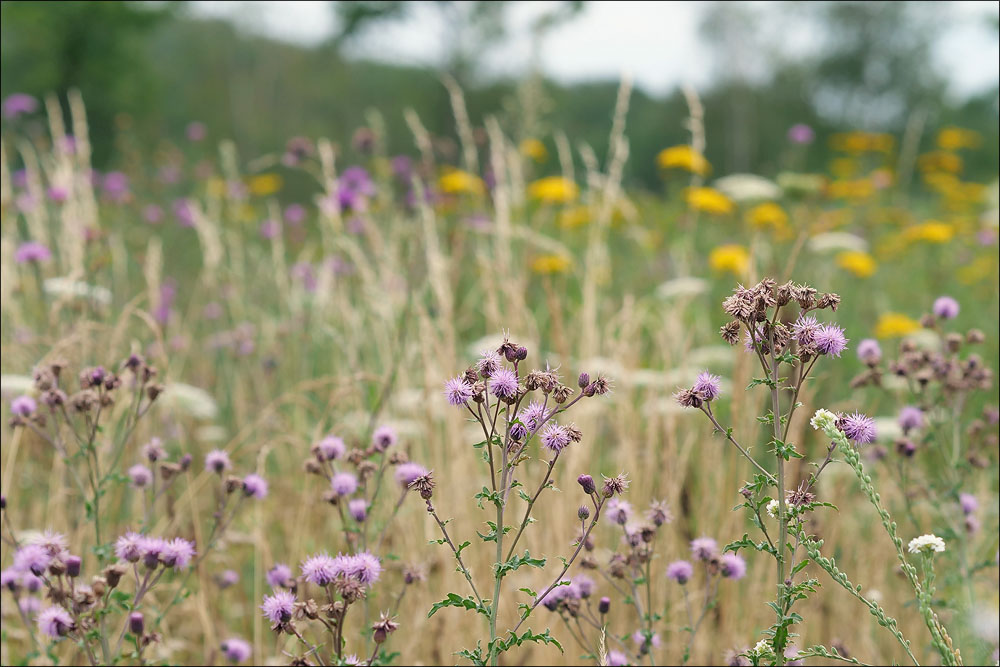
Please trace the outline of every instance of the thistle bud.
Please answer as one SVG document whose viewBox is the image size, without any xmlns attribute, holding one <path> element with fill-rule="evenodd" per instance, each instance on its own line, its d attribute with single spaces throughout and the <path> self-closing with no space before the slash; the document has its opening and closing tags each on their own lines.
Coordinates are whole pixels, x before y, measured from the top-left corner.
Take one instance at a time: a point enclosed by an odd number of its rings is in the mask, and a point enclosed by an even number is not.
<svg viewBox="0 0 1000 667">
<path fill-rule="evenodd" d="M 596 492 L 596 485 L 592 477 L 587 474 L 582 474 L 578 477 L 577 481 L 583 489 L 586 494 L 591 495 Z"/>
<path fill-rule="evenodd" d="M 589 374 L 585 372 L 581 372 L 578 379 L 578 387 L 582 389 L 586 387 L 590 384 L 590 379 Z"/>
<path fill-rule="evenodd" d="M 610 611 L 611 601 L 609 597 L 605 596 L 599 600 L 598 609 L 599 613 L 606 614 Z"/>
<path fill-rule="evenodd" d="M 129 617 L 129 630 L 133 635 L 142 636 L 144 632 L 144 615 L 140 612 L 132 612 Z"/>
<path fill-rule="evenodd" d="M 578 512 L 578 518 L 582 521 L 586 521 L 590 515 L 590 511 L 588 507 L 584 505 L 579 507 Z"/>
</svg>

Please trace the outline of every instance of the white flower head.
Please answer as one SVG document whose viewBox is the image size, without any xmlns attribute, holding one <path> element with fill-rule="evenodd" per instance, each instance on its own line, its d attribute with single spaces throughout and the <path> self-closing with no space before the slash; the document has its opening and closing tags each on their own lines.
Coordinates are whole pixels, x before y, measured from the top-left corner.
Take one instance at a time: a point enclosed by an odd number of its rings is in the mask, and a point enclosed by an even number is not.
<svg viewBox="0 0 1000 667">
<path fill-rule="evenodd" d="M 937 553 L 944 552 L 946 547 L 945 543 L 943 539 L 932 534 L 926 534 L 912 539 L 908 545 L 908 551 L 915 554 L 920 553 L 926 554 L 932 552 Z"/>
<path fill-rule="evenodd" d="M 770 644 L 767 639 L 760 639 L 756 644 L 750 652 L 759 657 L 766 655 L 771 652 L 771 648 Z"/>
<path fill-rule="evenodd" d="M 767 503 L 766 507 L 766 511 L 768 515 L 772 518 L 777 518 L 779 507 L 779 501 L 776 499 L 772 499 Z"/>
<path fill-rule="evenodd" d="M 825 432 L 831 429 L 836 429 L 837 416 L 833 413 L 824 409 L 818 409 L 810 421 L 810 425 L 817 430 L 821 430 Z"/>
</svg>

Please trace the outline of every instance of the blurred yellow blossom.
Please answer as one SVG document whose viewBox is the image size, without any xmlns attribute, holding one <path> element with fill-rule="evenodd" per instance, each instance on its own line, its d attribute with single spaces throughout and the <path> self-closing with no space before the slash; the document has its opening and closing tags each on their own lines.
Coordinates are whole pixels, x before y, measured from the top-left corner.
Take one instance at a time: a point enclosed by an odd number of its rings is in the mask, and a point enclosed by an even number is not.
<svg viewBox="0 0 1000 667">
<path fill-rule="evenodd" d="M 963 161 L 961 157 L 953 153 L 945 151 L 933 151 L 920 155 L 917 160 L 917 165 L 920 170 L 924 172 L 944 172 L 954 174 L 961 172 L 963 168 Z"/>
<path fill-rule="evenodd" d="M 892 312 L 881 314 L 875 328 L 875 336 L 882 339 L 886 338 L 899 337 L 905 336 L 921 328 L 920 323 L 904 314 Z"/>
<path fill-rule="evenodd" d="M 969 285 L 985 280 L 994 275 L 996 256 L 981 256 L 969 264 L 963 266 L 956 271 L 957 279 L 964 284 Z M 994 276 L 993 280 L 997 280 Z"/>
<path fill-rule="evenodd" d="M 559 176 L 553 176 L 536 180 L 528 186 L 528 193 L 531 198 L 547 203 L 566 203 L 574 201 L 579 196 L 579 188 L 576 183 Z"/>
<path fill-rule="evenodd" d="M 248 188 L 253 195 L 260 196 L 267 196 L 275 193 L 279 191 L 283 184 L 283 180 L 280 175 L 273 173 L 264 173 L 250 177 L 248 184 Z"/>
<path fill-rule="evenodd" d="M 451 169 L 440 176 L 439 181 L 439 186 L 443 192 L 450 194 L 482 194 L 485 190 L 485 185 L 481 178 L 468 172 L 456 169 Z"/>
<path fill-rule="evenodd" d="M 982 138 L 980 134 L 972 130 L 967 129 L 954 126 L 948 126 L 941 129 L 937 136 L 937 143 L 938 147 L 944 150 L 949 151 L 959 150 L 965 148 L 976 148 L 981 144 Z"/>
<path fill-rule="evenodd" d="M 543 142 L 537 139 L 529 138 L 522 141 L 519 146 L 521 154 L 539 163 L 544 162 L 548 157 L 548 152 Z"/>
<path fill-rule="evenodd" d="M 865 199 L 873 195 L 875 190 L 873 183 L 868 179 L 858 179 L 856 180 L 844 180 L 834 181 L 829 184 L 827 188 L 827 194 L 830 198 L 837 199 L 851 199 L 856 200 Z"/>
<path fill-rule="evenodd" d="M 731 213 L 734 209 L 734 204 L 730 199 L 720 192 L 712 188 L 706 187 L 698 187 L 696 188 L 689 188 L 685 191 L 685 195 L 688 206 L 696 210 L 708 213 L 722 215 Z"/>
<path fill-rule="evenodd" d="M 894 147 L 895 140 L 893 136 L 888 134 L 855 131 L 854 132 L 834 134 L 830 139 L 830 147 L 838 151 L 856 154 L 868 152 L 877 152 L 890 153 Z"/>
<path fill-rule="evenodd" d="M 565 229 L 573 229 L 587 224 L 590 220 L 590 209 L 586 206 L 582 205 L 568 208 L 561 211 L 558 218 L 558 222 L 559 226 Z"/>
<path fill-rule="evenodd" d="M 910 227 L 904 230 L 903 235 L 904 239 L 908 241 L 925 241 L 933 243 L 946 243 L 952 240 L 955 235 L 955 227 L 948 223 L 933 221 L 928 221 Z"/>
<path fill-rule="evenodd" d="M 832 175 L 838 179 L 847 179 L 853 177 L 856 173 L 859 167 L 857 161 L 852 158 L 844 157 L 840 157 L 831 160 L 829 168 Z"/>
<path fill-rule="evenodd" d="M 226 184 L 222 179 L 217 178 L 213 178 L 207 181 L 206 186 L 207 193 L 211 196 L 216 197 L 221 197 L 225 195 L 227 191 Z"/>
<path fill-rule="evenodd" d="M 531 270 L 535 273 L 542 275 L 549 275 L 568 272 L 572 264 L 572 260 L 564 255 L 549 254 L 537 257 L 531 262 Z"/>
<path fill-rule="evenodd" d="M 778 204 L 773 202 L 766 202 L 758 205 L 749 210 L 746 217 L 748 222 L 754 226 L 759 227 L 771 227 L 775 229 L 783 228 L 788 223 L 788 216 L 784 209 Z"/>
<path fill-rule="evenodd" d="M 836 261 L 837 265 L 858 277 L 863 278 L 867 278 L 871 276 L 875 273 L 877 266 L 875 259 L 867 252 L 853 251 L 845 251 L 840 253 L 836 257 Z"/>
<path fill-rule="evenodd" d="M 657 156 L 657 164 L 664 169 L 682 169 L 699 175 L 704 176 L 711 170 L 711 166 L 703 156 L 688 145 L 680 145 L 663 149 Z"/>
<path fill-rule="evenodd" d="M 709 265 L 713 270 L 722 272 L 727 271 L 739 276 L 745 275 L 749 268 L 750 259 L 748 250 L 743 246 L 735 244 L 727 244 L 715 248 L 710 252 L 709 259 Z"/>
</svg>

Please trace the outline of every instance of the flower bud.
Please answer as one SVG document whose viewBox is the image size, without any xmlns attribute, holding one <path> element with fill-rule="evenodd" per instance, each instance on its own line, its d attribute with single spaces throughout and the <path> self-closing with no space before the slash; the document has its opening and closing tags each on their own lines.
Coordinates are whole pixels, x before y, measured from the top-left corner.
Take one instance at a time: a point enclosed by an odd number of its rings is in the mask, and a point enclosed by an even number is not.
<svg viewBox="0 0 1000 667">
<path fill-rule="evenodd" d="M 605 596 L 600 599 L 598 606 L 598 611 L 602 614 L 607 614 L 610 609 L 611 601 L 609 597 Z"/>
<path fill-rule="evenodd" d="M 129 617 L 129 630 L 133 635 L 142 636 L 144 632 L 144 615 L 140 612 L 132 612 Z"/>
<path fill-rule="evenodd" d="M 578 517 L 582 522 L 588 519 L 590 515 L 590 509 L 586 506 L 580 506 L 578 510 Z"/>
<path fill-rule="evenodd" d="M 81 570 L 82 560 L 79 556 L 71 555 L 65 558 L 66 574 L 70 577 L 79 577 Z"/>
<path fill-rule="evenodd" d="M 585 372 L 581 372 L 578 378 L 578 387 L 582 389 L 586 387 L 590 384 L 590 379 L 589 374 Z"/>
<path fill-rule="evenodd" d="M 582 474 L 578 477 L 577 481 L 583 489 L 586 494 L 591 495 L 596 491 L 596 485 L 592 477 L 587 474 Z"/>
</svg>

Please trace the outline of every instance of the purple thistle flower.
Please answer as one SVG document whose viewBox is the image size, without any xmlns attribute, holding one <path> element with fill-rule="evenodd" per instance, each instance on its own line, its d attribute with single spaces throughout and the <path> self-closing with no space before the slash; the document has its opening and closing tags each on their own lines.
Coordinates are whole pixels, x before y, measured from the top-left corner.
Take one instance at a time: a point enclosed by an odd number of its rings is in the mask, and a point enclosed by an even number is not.
<svg viewBox="0 0 1000 667">
<path fill-rule="evenodd" d="M 635 644 L 641 648 L 645 647 L 648 651 L 648 647 L 659 648 L 662 643 L 661 639 L 658 633 L 654 633 L 649 639 L 642 632 L 638 630 L 631 635 L 631 638 Z"/>
<path fill-rule="evenodd" d="M 129 184 L 127 176 L 121 172 L 114 171 L 105 174 L 102 181 L 102 187 L 104 191 L 113 201 L 122 201 L 128 193 Z"/>
<path fill-rule="evenodd" d="M 874 366 L 878 364 L 882 358 L 882 351 L 878 342 L 874 339 L 864 339 L 858 343 L 857 352 L 858 357 L 863 363 Z"/>
<path fill-rule="evenodd" d="M 838 425 L 848 438 L 858 444 L 867 444 L 875 441 L 876 437 L 876 427 L 873 419 L 861 413 L 856 412 L 850 415 L 840 417 Z"/>
<path fill-rule="evenodd" d="M 626 524 L 631 518 L 633 514 L 632 506 L 629 502 L 616 498 L 611 498 L 607 503 L 607 516 L 615 523 L 622 525 Z"/>
<path fill-rule="evenodd" d="M 172 567 L 176 570 L 179 571 L 187 568 L 195 554 L 195 547 L 193 543 L 182 538 L 175 538 L 169 541 L 165 541 L 160 556 L 160 561 L 167 567 Z"/>
<path fill-rule="evenodd" d="M 462 377 L 456 377 L 446 382 L 444 393 L 449 403 L 454 406 L 461 406 L 466 404 L 473 396 L 473 387 L 466 382 Z"/>
<path fill-rule="evenodd" d="M 817 351 L 821 354 L 835 357 L 839 357 L 842 351 L 846 349 L 848 340 L 845 336 L 842 328 L 834 324 L 825 324 L 815 331 L 813 335 L 813 343 Z"/>
<path fill-rule="evenodd" d="M 546 416 L 546 410 L 542 402 L 534 401 L 519 412 L 518 418 L 531 432 L 535 432 L 545 420 Z"/>
<path fill-rule="evenodd" d="M 69 555 L 67 548 L 67 541 L 64 535 L 47 529 L 43 534 L 34 537 L 29 542 L 43 547 L 54 558 L 63 558 Z"/>
<path fill-rule="evenodd" d="M 941 296 L 934 301 L 932 309 L 934 314 L 941 319 L 952 319 L 958 316 L 960 309 L 959 303 L 953 298 L 949 296 Z"/>
<path fill-rule="evenodd" d="M 189 199 L 182 198 L 174 201 L 172 207 L 173 213 L 181 227 L 189 228 L 195 226 L 195 215 L 193 203 Z"/>
<path fill-rule="evenodd" d="M 37 408 L 37 403 L 31 396 L 23 395 L 12 400 L 10 405 L 11 411 L 14 414 L 23 417 L 28 417 L 32 415 Z"/>
<path fill-rule="evenodd" d="M 252 649 L 249 643 L 240 638 L 232 637 L 223 641 L 220 647 L 227 660 L 233 663 L 240 663 L 244 662 L 250 658 L 252 654 Z"/>
<path fill-rule="evenodd" d="M 23 613 L 27 616 L 37 615 L 41 610 L 41 601 L 38 597 L 25 596 L 18 599 L 18 604 Z"/>
<path fill-rule="evenodd" d="M 34 112 L 38 107 L 38 101 L 31 95 L 24 93 L 13 93 L 3 100 L 2 106 L 4 117 L 8 119 L 14 119 L 23 114 L 29 114 Z"/>
<path fill-rule="evenodd" d="M 518 393 L 518 378 L 515 372 L 507 368 L 500 368 L 491 374 L 487 382 L 487 387 L 490 393 L 500 399 L 508 400 L 512 400 L 516 398 Z"/>
<path fill-rule="evenodd" d="M 707 401 L 713 400 L 721 394 L 721 377 L 705 371 L 697 376 L 696 381 L 692 389 L 702 400 Z"/>
<path fill-rule="evenodd" d="M 262 499 L 267 496 L 269 487 L 267 482 L 263 477 L 252 473 L 245 476 L 242 482 L 244 494 L 249 497 L 254 497 L 258 499 Z"/>
<path fill-rule="evenodd" d="M 368 502 L 362 498 L 357 498 L 349 501 L 348 506 L 348 511 L 352 518 L 359 523 L 363 522 L 367 517 Z"/>
<path fill-rule="evenodd" d="M 21 585 L 22 573 L 12 567 L 1 571 L 0 572 L 0 588 L 7 589 L 15 593 L 18 591 Z"/>
<path fill-rule="evenodd" d="M 149 224 L 158 224 L 163 220 L 164 214 L 162 209 L 160 206 L 153 204 L 149 204 L 143 208 L 143 219 Z"/>
<path fill-rule="evenodd" d="M 222 450 L 215 449 L 209 452 L 205 457 L 205 470 L 220 474 L 232 467 L 228 453 Z"/>
<path fill-rule="evenodd" d="M 322 587 L 329 585 L 338 575 L 343 573 L 343 569 L 337 559 L 332 557 L 327 554 L 319 554 L 307 558 L 301 565 L 301 570 L 306 581 Z"/>
<path fill-rule="evenodd" d="M 338 472 L 331 479 L 331 487 L 334 493 L 338 496 L 348 496 L 354 493 L 358 487 L 358 480 L 354 474 L 347 472 Z"/>
<path fill-rule="evenodd" d="M 593 579 L 583 573 L 573 577 L 573 584 L 579 593 L 579 596 L 584 599 L 588 598 L 593 594 L 595 587 L 595 583 Z"/>
<path fill-rule="evenodd" d="M 398 436 L 395 430 L 386 424 L 377 428 L 374 432 L 372 438 L 372 444 L 376 451 L 380 452 L 384 452 L 390 447 L 396 444 L 398 440 Z"/>
<path fill-rule="evenodd" d="M 736 580 L 743 578 L 745 576 L 747 568 L 745 560 L 739 555 L 732 553 L 726 553 L 721 558 L 721 566 L 720 570 L 723 577 Z"/>
<path fill-rule="evenodd" d="M 360 582 L 366 584 L 370 587 L 379 579 L 382 569 L 380 560 L 369 552 L 365 551 L 350 557 L 348 568 L 348 574 Z"/>
<path fill-rule="evenodd" d="M 905 434 L 912 430 L 922 428 L 924 424 L 924 412 L 919 408 L 907 405 L 903 407 L 900 411 L 898 418 L 898 423 Z"/>
<path fill-rule="evenodd" d="M 491 349 L 483 352 L 481 357 L 477 364 L 477 369 L 484 378 L 489 378 L 502 367 L 502 360 L 500 356 L 496 351 Z"/>
<path fill-rule="evenodd" d="M 265 615 L 275 627 L 285 624 L 291 620 L 294 612 L 296 601 L 296 597 L 292 593 L 285 591 L 280 591 L 271 596 L 264 596 L 261 608 Z"/>
<path fill-rule="evenodd" d="M 628 665 L 628 658 L 624 652 L 616 650 L 610 650 L 607 654 L 607 660 L 606 664 L 610 667 L 623 667 Z"/>
<path fill-rule="evenodd" d="M 221 589 L 227 588 L 237 584 L 240 579 L 239 573 L 237 571 L 230 569 L 226 569 L 218 575 L 218 583 Z"/>
<path fill-rule="evenodd" d="M 693 567 L 690 562 L 683 560 L 678 560 L 669 564 L 666 569 L 666 574 L 667 578 L 675 580 L 679 584 L 684 585 L 690 580 L 693 575 Z"/>
<path fill-rule="evenodd" d="M 268 584 L 274 589 L 285 587 L 287 582 L 293 578 L 293 573 L 288 565 L 281 563 L 276 563 L 266 574 L 266 579 Z"/>
<path fill-rule="evenodd" d="M 815 131 L 808 125 L 799 123 L 790 127 L 787 134 L 789 141 L 798 144 L 808 144 L 812 143 L 815 137 Z"/>
<path fill-rule="evenodd" d="M 196 121 L 193 121 L 188 124 L 185 131 L 186 136 L 190 142 L 199 142 L 204 140 L 207 134 L 207 129 L 204 123 Z"/>
<path fill-rule="evenodd" d="M 979 505 L 977 498 L 973 495 L 968 493 L 959 493 L 959 504 L 964 514 L 969 515 L 976 511 Z"/>
<path fill-rule="evenodd" d="M 153 475 L 149 468 L 141 464 L 132 465 L 128 470 L 128 475 L 131 481 L 133 487 L 139 489 L 143 488 L 152 482 Z"/>
<path fill-rule="evenodd" d="M 140 546 L 144 537 L 140 533 L 128 532 L 116 540 L 114 549 L 116 557 L 120 560 L 135 563 L 141 558 Z"/>
<path fill-rule="evenodd" d="M 52 256 L 50 249 L 45 245 L 36 241 L 27 241 L 19 246 L 15 252 L 15 262 L 22 264 L 31 262 L 40 263 L 49 261 Z"/>
<path fill-rule="evenodd" d="M 317 444 L 317 448 L 322 460 L 326 461 L 340 459 L 346 452 L 346 445 L 342 439 L 331 434 L 320 440 Z"/>
<path fill-rule="evenodd" d="M 305 220 L 307 213 L 305 208 L 300 204 L 296 203 L 292 203 L 285 208 L 284 213 L 284 218 L 290 225 L 295 226 L 299 225 Z"/>
<path fill-rule="evenodd" d="M 395 479 L 405 490 L 413 481 L 422 476 L 428 474 L 428 470 L 423 466 L 417 463 L 411 462 L 398 464 L 394 475 Z"/>
<path fill-rule="evenodd" d="M 52 556 L 46 548 L 39 544 L 26 544 L 21 547 L 15 552 L 13 560 L 13 568 L 18 571 L 25 572 L 29 572 L 37 576 L 43 575 L 52 560 Z"/>
<path fill-rule="evenodd" d="M 69 196 L 69 191 L 67 188 L 53 185 L 47 189 L 47 195 L 51 201 L 58 203 L 65 202 Z"/>
<path fill-rule="evenodd" d="M 281 222 L 277 220 L 269 219 L 261 223 L 259 230 L 259 235 L 265 240 L 271 240 L 279 236 L 281 232 Z"/>
<path fill-rule="evenodd" d="M 139 540 L 138 545 L 138 549 L 140 557 L 147 568 L 154 569 L 160 562 L 160 557 L 167 545 L 167 543 L 164 539 L 155 537 L 142 536 Z"/>
<path fill-rule="evenodd" d="M 803 346 L 811 344 L 814 336 L 820 327 L 818 322 L 814 316 L 799 316 L 792 325 L 792 335 L 798 344 Z"/>
<path fill-rule="evenodd" d="M 38 627 L 42 634 L 54 640 L 60 640 L 75 628 L 74 621 L 67 611 L 58 606 L 50 606 L 41 612 L 37 618 Z"/>
<path fill-rule="evenodd" d="M 165 459 L 166 455 L 165 449 L 163 448 L 161 439 L 157 437 L 153 437 L 150 441 L 143 446 L 142 451 L 143 456 L 149 461 L 154 462 Z M 96 380 L 95 384 L 100 382 L 95 374 L 94 380 Z"/>
<path fill-rule="evenodd" d="M 542 445 L 553 452 L 558 453 L 572 441 L 569 431 L 563 426 L 553 422 L 545 426 L 540 436 Z"/>
<path fill-rule="evenodd" d="M 700 537 L 691 541 L 690 546 L 692 554 L 695 559 L 705 561 L 709 560 L 717 554 L 717 541 L 709 537 Z"/>
</svg>

